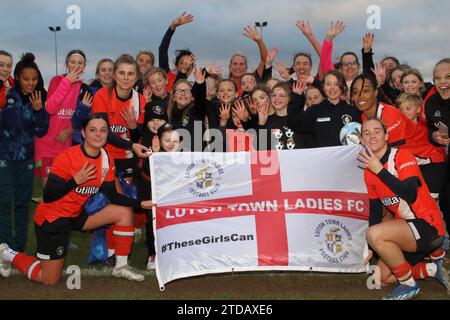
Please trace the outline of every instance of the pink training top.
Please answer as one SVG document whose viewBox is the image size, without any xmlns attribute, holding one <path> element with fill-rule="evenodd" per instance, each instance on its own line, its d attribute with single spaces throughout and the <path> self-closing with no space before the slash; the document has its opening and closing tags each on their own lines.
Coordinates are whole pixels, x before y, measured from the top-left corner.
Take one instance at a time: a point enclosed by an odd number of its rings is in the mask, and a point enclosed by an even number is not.
<svg viewBox="0 0 450 320">
<path fill-rule="evenodd" d="M 43 158 L 54 158 L 62 151 L 71 146 L 72 140 L 70 136 L 65 143 L 56 142 L 56 138 L 64 128 L 72 128 L 71 119 L 75 111 L 82 83 L 81 81 L 78 81 L 73 84 L 63 74 L 52 78 L 49 85 L 48 93 L 45 108 L 50 117 L 48 131 L 46 135 L 41 138 L 35 138 L 35 158 L 37 162 Z"/>
<path fill-rule="evenodd" d="M 329 70 L 335 70 L 332 60 L 333 42 L 326 39 L 325 39 L 323 43 L 321 52 L 320 61 L 320 65 L 322 69 L 323 74 L 325 75 Z"/>
</svg>

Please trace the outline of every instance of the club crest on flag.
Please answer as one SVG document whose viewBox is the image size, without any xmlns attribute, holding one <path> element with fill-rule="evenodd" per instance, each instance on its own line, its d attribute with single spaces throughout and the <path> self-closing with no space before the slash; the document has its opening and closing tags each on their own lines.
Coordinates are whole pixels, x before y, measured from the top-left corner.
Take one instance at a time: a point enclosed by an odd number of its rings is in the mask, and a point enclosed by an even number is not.
<svg viewBox="0 0 450 320">
<path fill-rule="evenodd" d="M 221 176 L 224 172 L 223 168 L 216 161 L 209 159 L 202 159 L 190 164 L 186 170 L 185 177 L 190 183 L 188 191 L 195 196 L 205 198 L 203 197 L 208 197 L 216 193 L 220 190 L 221 184 L 220 185 Z"/>
<path fill-rule="evenodd" d="M 342 252 L 342 244 L 343 246 L 342 240 L 342 236 L 340 233 L 340 229 L 337 227 L 332 227 L 326 235 L 326 242 L 328 250 L 332 253 L 335 254 Z"/>
<path fill-rule="evenodd" d="M 211 187 L 212 183 L 213 183 L 212 172 L 209 171 L 209 166 L 205 166 L 199 170 L 195 176 L 195 180 L 198 188 L 203 189 L 205 189 Z"/>
<path fill-rule="evenodd" d="M 315 236 L 322 240 L 318 242 L 321 246 L 319 251 L 323 259 L 324 259 L 329 263 L 341 264 L 350 256 L 352 236 L 350 230 L 342 221 L 335 219 L 327 219 L 318 225 L 315 232 Z"/>
</svg>

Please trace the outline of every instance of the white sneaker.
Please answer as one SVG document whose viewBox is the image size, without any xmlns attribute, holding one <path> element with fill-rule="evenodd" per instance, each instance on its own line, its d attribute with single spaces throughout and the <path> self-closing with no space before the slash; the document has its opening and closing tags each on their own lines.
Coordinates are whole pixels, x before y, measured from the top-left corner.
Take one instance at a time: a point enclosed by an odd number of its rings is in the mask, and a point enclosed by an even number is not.
<svg viewBox="0 0 450 320">
<path fill-rule="evenodd" d="M 130 266 L 126 264 L 121 267 L 118 268 L 114 267 L 112 274 L 114 277 L 123 278 L 133 281 L 141 281 L 145 280 L 143 275 L 138 273 Z"/>
<path fill-rule="evenodd" d="M 148 271 L 153 270 L 157 269 L 156 268 L 155 259 L 155 255 L 151 255 L 153 256 L 149 256 L 147 263 L 146 268 Z"/>
<path fill-rule="evenodd" d="M 2 243 L 1 245 L 0 243 L 0 273 L 2 276 L 6 278 L 10 276 L 11 274 L 11 262 L 8 261 L 2 257 L 2 254 L 4 251 L 9 249 L 9 247 L 6 243 Z"/>
</svg>

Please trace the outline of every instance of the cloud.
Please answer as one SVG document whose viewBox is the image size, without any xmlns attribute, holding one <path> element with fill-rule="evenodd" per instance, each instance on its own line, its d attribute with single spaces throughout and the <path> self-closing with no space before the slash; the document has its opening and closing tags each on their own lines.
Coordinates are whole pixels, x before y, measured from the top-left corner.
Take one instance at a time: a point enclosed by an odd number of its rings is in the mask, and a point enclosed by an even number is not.
<svg viewBox="0 0 450 320">
<path fill-rule="evenodd" d="M 382 30 L 374 30 L 376 40 L 374 46 L 375 55 L 377 59 L 387 55 L 396 55 L 399 59 L 419 68 L 430 79 L 433 65 L 445 53 L 450 52 L 450 43 L 447 39 L 450 26 L 447 16 L 450 6 L 449 2 L 433 1 L 425 2 L 417 0 L 380 1 L 364 0 L 311 1 L 301 0 L 220 1 L 216 0 L 131 1 L 115 0 L 104 1 L 72 0 L 55 1 L 45 0 L 36 1 L 26 0 L 18 1 L 2 1 L 2 12 L 9 13 L 2 16 L 2 23 L 7 26 L 8 32 L 2 34 L 2 48 L 13 53 L 16 62 L 24 51 L 34 51 L 47 83 L 54 72 L 54 36 L 48 29 L 48 25 L 61 25 L 63 29 L 58 35 L 58 59 L 60 72 L 66 52 L 74 48 L 81 48 L 86 52 L 89 62 L 86 78 L 93 77 L 96 61 L 104 57 L 116 58 L 120 54 L 126 52 L 135 55 L 138 49 L 145 48 L 152 50 L 156 55 L 160 41 L 171 21 L 184 10 L 195 14 L 195 22 L 178 28 L 172 40 L 168 55 L 172 63 L 174 50 L 187 47 L 196 53 L 200 64 L 217 62 L 227 69 L 229 58 L 234 52 L 240 51 L 248 56 L 251 66 L 255 66 L 260 60 L 256 44 L 242 35 L 244 26 L 259 21 L 267 21 L 268 25 L 263 31 L 264 40 L 269 48 L 276 47 L 280 49 L 278 59 L 290 64 L 294 52 L 307 50 L 313 53 L 312 47 L 295 26 L 295 22 L 301 19 L 310 20 L 320 43 L 326 34 L 330 21 L 343 20 L 347 26 L 344 32 L 336 39 L 334 57 L 350 49 L 360 54 L 363 33 L 368 32 L 366 21 L 369 15 L 366 11 L 368 6 L 375 4 L 380 7 Z M 81 8 L 81 30 L 68 30 L 65 25 L 67 17 L 66 8 L 74 3 Z M 313 54 L 315 65 L 319 59 Z"/>
</svg>

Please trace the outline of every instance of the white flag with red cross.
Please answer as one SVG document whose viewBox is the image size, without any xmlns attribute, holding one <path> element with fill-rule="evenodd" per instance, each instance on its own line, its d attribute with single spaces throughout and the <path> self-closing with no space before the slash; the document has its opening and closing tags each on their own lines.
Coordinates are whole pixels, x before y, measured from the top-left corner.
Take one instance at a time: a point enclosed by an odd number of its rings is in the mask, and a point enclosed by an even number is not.
<svg viewBox="0 0 450 320">
<path fill-rule="evenodd" d="M 367 193 L 363 178 L 363 171 L 357 167 L 356 159 L 359 147 L 344 146 L 324 148 L 296 150 L 227 153 L 160 153 L 152 155 L 150 162 L 153 200 L 158 206 L 153 210 L 156 253 L 157 276 L 160 287 L 175 279 L 212 273 L 269 270 L 286 270 L 358 273 L 366 271 L 363 262 L 367 247 L 365 238 L 369 213 Z"/>
</svg>

